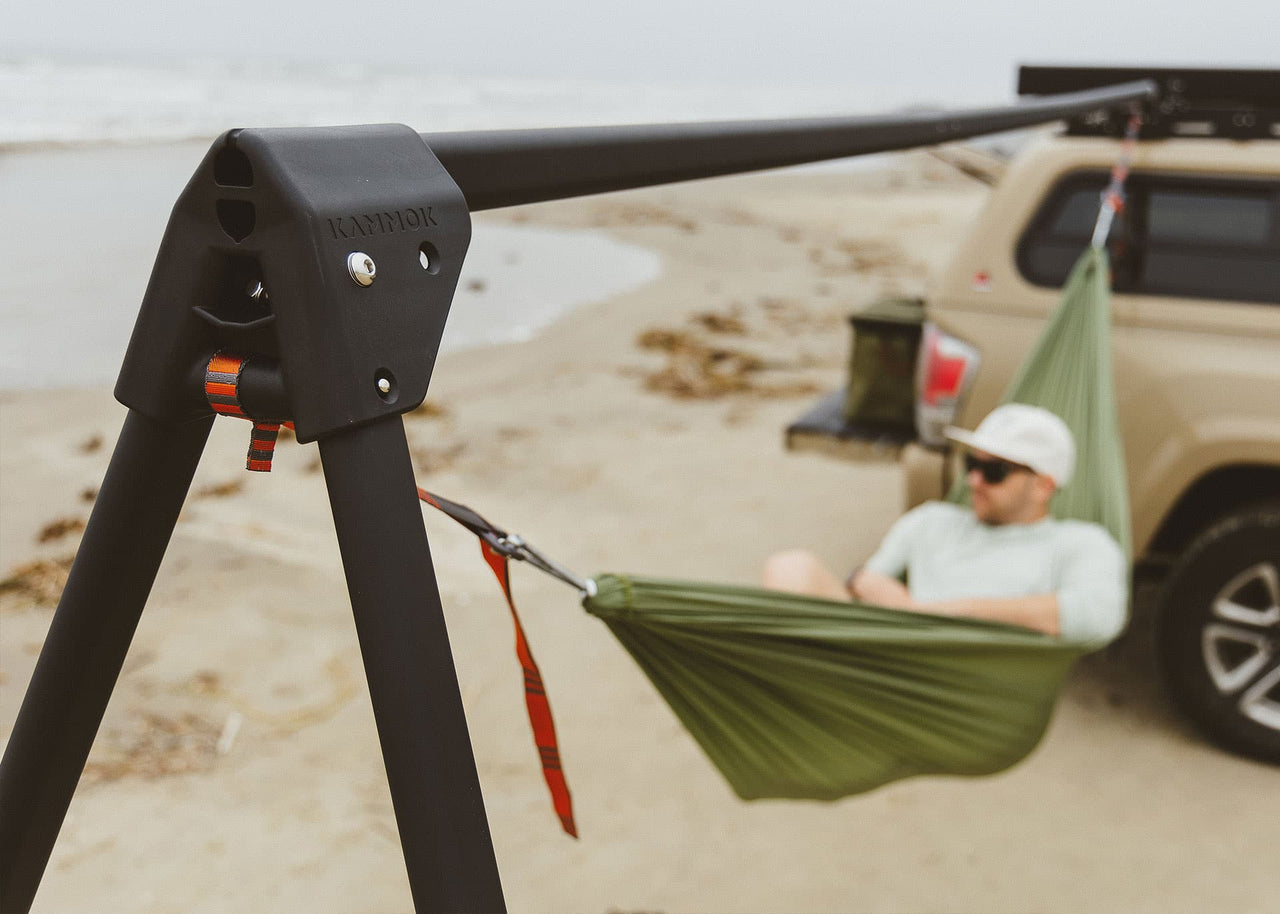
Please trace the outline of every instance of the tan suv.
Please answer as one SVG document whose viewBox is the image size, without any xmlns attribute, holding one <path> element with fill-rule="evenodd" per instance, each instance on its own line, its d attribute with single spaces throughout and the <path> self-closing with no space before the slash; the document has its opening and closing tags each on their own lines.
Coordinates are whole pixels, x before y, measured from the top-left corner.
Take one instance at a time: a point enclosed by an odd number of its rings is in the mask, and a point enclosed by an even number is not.
<svg viewBox="0 0 1280 914">
<path fill-rule="evenodd" d="M 1219 744 L 1250 755 L 1280 762 L 1280 71 L 1122 70 L 1023 68 L 1019 91 L 1039 93 L 1153 77 L 1163 89 L 1134 153 L 1127 208 L 1111 232 L 1115 380 L 1131 495 L 1135 557 L 1140 571 L 1157 571 L 1163 580 L 1155 624 L 1157 650 L 1166 683 L 1176 704 Z M 907 506 L 942 495 L 951 466 L 939 430 L 950 422 L 971 426 L 994 406 L 1059 299 L 1060 285 L 1092 233 L 1101 191 L 1119 151 L 1117 122 L 1077 122 L 1021 151 L 999 180 L 986 207 L 924 302 L 879 303 L 853 319 L 855 340 L 850 387 L 822 403 L 787 430 L 789 447 L 833 446 L 859 459 L 895 455 L 907 462 Z"/>
</svg>

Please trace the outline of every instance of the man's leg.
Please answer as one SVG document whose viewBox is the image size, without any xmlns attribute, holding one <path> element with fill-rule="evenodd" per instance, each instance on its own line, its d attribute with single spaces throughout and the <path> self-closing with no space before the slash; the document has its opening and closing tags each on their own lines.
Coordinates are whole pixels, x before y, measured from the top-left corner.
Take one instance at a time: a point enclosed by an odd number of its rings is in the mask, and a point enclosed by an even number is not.
<svg viewBox="0 0 1280 914">
<path fill-rule="evenodd" d="M 763 576 L 763 586 L 771 589 L 837 600 L 846 600 L 850 599 L 843 582 L 812 553 L 805 550 L 795 549 L 776 553 L 766 560 Z"/>
</svg>

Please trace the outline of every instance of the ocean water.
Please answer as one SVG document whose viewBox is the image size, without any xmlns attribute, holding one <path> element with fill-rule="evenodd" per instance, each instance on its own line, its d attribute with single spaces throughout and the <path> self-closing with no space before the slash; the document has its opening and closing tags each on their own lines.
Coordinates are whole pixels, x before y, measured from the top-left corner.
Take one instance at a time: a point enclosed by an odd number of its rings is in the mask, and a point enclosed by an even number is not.
<svg viewBox="0 0 1280 914">
<path fill-rule="evenodd" d="M 502 128 L 873 113 L 924 103 L 984 103 L 993 99 L 965 99 L 952 92 L 944 99 L 920 99 L 891 88 L 867 84 L 767 90 L 645 82 L 460 77 L 357 65 L 321 66 L 297 63 L 192 60 L 165 64 L 34 58 L 0 58 L 0 149 L 46 144 L 113 142 L 130 143 L 212 137 L 235 126 L 294 126 L 402 122 L 424 132 Z"/>
<path fill-rule="evenodd" d="M 0 390 L 112 383 L 172 204 L 212 138 L 230 127 L 400 122 L 425 132 L 503 128 L 879 113 L 927 102 L 877 85 L 742 90 L 729 87 L 536 79 L 463 78 L 365 66 L 190 60 L 166 63 L 26 57 L 0 59 L 0 197 L 9 225 L 23 227 L 6 239 L 6 261 L 15 267 L 0 273 Z M 442 345 L 444 351 L 527 338 L 566 312 L 648 282 L 662 270 L 656 254 L 594 234 L 478 224 Z M 880 156 L 809 168 L 868 168 Z M 993 100 L 957 97 L 953 88 L 948 104 L 979 104 Z"/>
<path fill-rule="evenodd" d="M 0 199 L 9 222 L 22 230 L 5 234 L 8 269 L 0 270 L 0 390 L 113 385 L 172 205 L 206 150 L 203 141 L 147 146 L 99 146 L 10 150 L 0 154 Z M 655 279 L 661 272 L 661 258 L 650 250 L 613 241 L 603 233 L 496 224 L 481 219 L 474 222 L 472 237 L 441 345 L 442 353 L 496 343 L 523 341 L 571 309 L 610 298 Z"/>
</svg>

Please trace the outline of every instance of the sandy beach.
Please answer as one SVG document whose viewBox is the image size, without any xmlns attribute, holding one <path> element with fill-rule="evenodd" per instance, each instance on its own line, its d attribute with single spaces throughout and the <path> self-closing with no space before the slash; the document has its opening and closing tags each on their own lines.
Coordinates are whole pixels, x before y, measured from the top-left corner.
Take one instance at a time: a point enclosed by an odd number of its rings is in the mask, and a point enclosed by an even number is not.
<svg viewBox="0 0 1280 914">
<path fill-rule="evenodd" d="M 1280 802 L 1276 768 L 1229 756 L 1198 739 L 1164 701 L 1142 629 L 1077 666 L 1043 745 L 1014 770 L 984 779 L 917 778 L 831 804 L 739 801 L 606 628 L 579 608 L 573 590 L 526 567 L 513 570 L 516 598 L 551 699 L 581 838 L 563 836 L 552 811 L 529 732 L 507 610 L 471 535 L 434 513 L 425 517 L 507 903 L 512 912 L 743 912 L 1262 912 L 1275 909 L 1280 883 L 1274 852 Z M 848 347 L 847 314 L 884 294 L 922 294 L 986 198 L 986 188 L 919 152 L 871 169 L 748 176 L 527 207 L 478 216 L 476 260 L 483 230 L 545 229 L 637 248 L 661 266 L 619 293 L 587 284 L 582 304 L 526 341 L 448 352 L 438 361 L 426 407 L 405 417 L 420 484 L 473 507 L 583 574 L 618 571 L 752 583 L 772 550 L 802 544 L 843 569 L 866 557 L 902 507 L 902 475 L 895 463 L 855 464 L 783 450 L 783 426 L 842 380 Z M 316 447 L 283 440 L 270 475 L 243 472 L 247 424 L 218 420 L 36 900 L 35 912 L 408 912 L 410 897 Z M 74 552 L 125 412 L 105 386 L 77 387 L 43 381 L 41 389 L 0 392 L 0 578 L 16 582 L 0 591 L 0 739 L 7 739 L 51 618 L 59 571 Z M 177 146 L 57 153 L 69 174 L 139 182 L 138 204 L 115 228 L 78 239 L 50 230 L 23 243 L 40 268 L 0 278 L 0 297 L 39 304 L 31 312 L 56 340 L 62 313 L 104 283 L 136 307 L 169 206 L 195 162 Z M 508 267 L 591 274 L 596 257 L 559 254 L 560 247 L 524 251 Z M 471 300 L 503 293 L 498 256 L 472 277 Z M 76 245 L 69 260 L 53 240 Z"/>
</svg>

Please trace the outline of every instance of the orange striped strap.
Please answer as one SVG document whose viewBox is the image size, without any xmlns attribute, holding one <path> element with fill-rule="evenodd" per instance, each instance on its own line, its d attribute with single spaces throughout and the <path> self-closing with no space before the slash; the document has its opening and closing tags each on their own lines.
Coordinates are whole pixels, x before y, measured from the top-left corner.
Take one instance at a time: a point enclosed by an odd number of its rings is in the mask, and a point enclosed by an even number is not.
<svg viewBox="0 0 1280 914">
<path fill-rule="evenodd" d="M 540 671 L 531 651 L 514 603 L 511 591 L 509 558 L 491 544 L 490 538 L 496 542 L 506 534 L 471 510 L 418 488 L 419 498 L 471 529 L 480 538 L 483 557 L 500 584 L 510 610 L 515 632 L 517 657 L 523 669 L 526 706 L 544 777 L 557 815 L 565 832 L 576 839 L 577 833 L 570 793 L 562 767 L 554 722 Z"/>
<path fill-rule="evenodd" d="M 204 388 L 206 398 L 214 412 L 243 418 L 253 422 L 245 469 L 258 472 L 270 472 L 281 423 L 261 422 L 252 419 L 243 409 L 238 394 L 240 377 L 247 360 L 221 351 L 214 354 L 206 368 Z"/>
<path fill-rule="evenodd" d="M 511 612 L 516 638 L 516 653 L 524 674 L 524 688 L 527 710 L 544 777 L 550 793 L 554 809 L 560 820 L 563 830 L 572 837 L 577 837 L 571 797 L 563 771 L 558 746 L 558 742 L 550 707 L 539 669 L 532 655 L 511 594 L 509 567 L 509 560 L 482 540 L 481 547 L 484 557 L 502 588 Z"/>
</svg>

